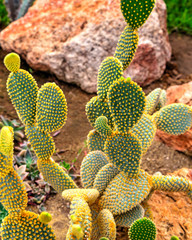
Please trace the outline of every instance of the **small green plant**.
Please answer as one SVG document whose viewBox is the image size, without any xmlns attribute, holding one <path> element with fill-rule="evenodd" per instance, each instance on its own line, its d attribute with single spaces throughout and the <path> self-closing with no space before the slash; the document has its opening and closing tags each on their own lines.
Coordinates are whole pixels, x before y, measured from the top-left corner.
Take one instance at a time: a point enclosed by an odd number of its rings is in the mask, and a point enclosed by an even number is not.
<svg viewBox="0 0 192 240">
<path fill-rule="evenodd" d="M 3 0 L 0 0 L 0 25 L 1 29 L 3 27 L 5 27 L 9 24 L 10 20 L 8 16 L 8 13 L 4 4 Z"/>
<path fill-rule="evenodd" d="M 0 204 L 0 228 L 3 220 L 8 214 L 7 210 L 5 209 L 1 203 Z"/>
</svg>

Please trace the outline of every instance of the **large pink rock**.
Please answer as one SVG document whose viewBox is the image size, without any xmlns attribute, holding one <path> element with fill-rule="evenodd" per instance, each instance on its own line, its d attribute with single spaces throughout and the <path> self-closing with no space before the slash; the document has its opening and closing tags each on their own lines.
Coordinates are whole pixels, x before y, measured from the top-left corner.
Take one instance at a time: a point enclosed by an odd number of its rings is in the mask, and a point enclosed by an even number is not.
<svg viewBox="0 0 192 240">
<path fill-rule="evenodd" d="M 192 155 L 192 128 L 190 128 L 186 133 L 176 136 L 171 135 L 159 130 L 158 130 L 156 134 L 160 140 L 161 140 L 169 146 L 175 149 L 176 150 L 181 151 L 189 155 Z M 165 104 L 178 103 L 183 103 L 191 106 L 192 104 L 192 80 L 191 82 L 181 85 L 172 86 L 167 89 L 167 103 Z"/>
<path fill-rule="evenodd" d="M 36 0 L 34 4 L 25 16 L 9 25 L 0 35 L 0 44 L 4 50 L 17 52 L 24 58 L 31 67 L 37 70 L 48 71 L 54 73 L 58 79 L 71 83 L 75 83 L 87 92 L 96 92 L 97 84 L 97 74 L 99 66 L 105 57 L 113 55 L 120 35 L 126 25 L 119 6 L 119 1 L 113 0 L 97 0 L 93 1 L 87 0 Z M 166 63 L 170 58 L 171 52 L 166 26 L 166 7 L 163 0 L 156 0 L 156 7 L 148 20 L 139 31 L 140 38 L 139 45 L 135 58 L 128 70 L 126 71 L 125 76 L 130 76 L 141 85 L 146 85 L 160 77 L 165 69 Z"/>
</svg>

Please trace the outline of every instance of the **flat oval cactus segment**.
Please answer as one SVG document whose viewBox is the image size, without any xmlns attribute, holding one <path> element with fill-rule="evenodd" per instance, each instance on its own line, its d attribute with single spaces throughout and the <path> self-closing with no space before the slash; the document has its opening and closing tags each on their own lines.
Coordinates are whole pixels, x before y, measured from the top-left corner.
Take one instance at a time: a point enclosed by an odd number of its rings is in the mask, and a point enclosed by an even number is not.
<svg viewBox="0 0 192 240">
<path fill-rule="evenodd" d="M 151 144 L 154 138 L 156 131 L 156 126 L 154 122 L 153 121 L 151 116 L 146 114 L 143 114 L 142 117 L 137 123 L 130 131 L 132 133 L 138 138 L 141 144 L 142 152 L 142 154 L 146 153 L 147 150 Z"/>
<path fill-rule="evenodd" d="M 124 70 L 128 67 L 132 60 L 135 54 L 139 39 L 137 31 L 132 29 L 133 28 L 128 25 L 127 25 L 121 35 L 117 44 L 117 45 L 114 56 L 118 59 L 119 59 L 123 66 L 123 70 Z"/>
<path fill-rule="evenodd" d="M 95 128 L 98 133 L 102 136 L 108 136 L 112 134 L 112 130 L 108 124 L 108 120 L 105 116 L 101 116 L 97 118 L 95 122 Z"/>
<path fill-rule="evenodd" d="M 5 126 L 1 129 L 0 134 L 0 153 L 1 153 L 6 156 L 11 158 L 13 158 L 13 145 L 14 135 L 13 128 L 11 127 Z M 12 161 L 14 159 L 11 159 L 11 160 Z M 11 165 L 12 167 L 12 162 Z"/>
<path fill-rule="evenodd" d="M 163 91 L 159 88 L 157 88 L 147 95 L 146 100 L 146 106 L 145 111 L 146 113 L 152 115 L 155 110 L 157 105 L 158 105 L 160 99 L 161 91 Z"/>
<path fill-rule="evenodd" d="M 93 188 L 98 190 L 101 195 L 103 191 L 104 191 L 109 183 L 119 172 L 119 171 L 112 163 L 108 163 L 108 164 L 102 167 L 99 171 L 96 176 L 93 184 Z"/>
<path fill-rule="evenodd" d="M 110 240 L 115 240 L 116 238 L 116 224 L 113 216 L 111 212 L 107 209 L 103 209 L 99 214 L 97 220 L 99 225 L 100 237 L 105 237 L 109 239 Z"/>
<path fill-rule="evenodd" d="M 105 145 L 105 152 L 109 159 L 119 170 L 124 172 L 128 177 L 135 177 L 138 175 L 139 171 L 141 154 L 142 151 L 140 142 L 133 134 L 129 133 L 118 133 L 116 132 L 107 138 Z"/>
<path fill-rule="evenodd" d="M 140 206 L 142 205 L 137 205 L 137 206 L 131 209 L 131 210 L 119 215 L 115 215 L 114 219 L 115 219 L 116 224 L 121 227 L 125 227 L 129 228 L 134 221 L 136 221 L 136 220 L 144 217 L 144 209 Z"/>
<path fill-rule="evenodd" d="M 102 136 L 95 130 L 91 130 L 88 135 L 87 138 L 87 142 L 89 151 L 95 151 L 97 150 L 104 151 L 104 146 L 106 139 L 107 136 Z"/>
<path fill-rule="evenodd" d="M 61 193 L 65 190 L 68 189 L 72 189 L 77 188 L 76 184 L 75 183 L 69 175 L 65 172 L 61 166 L 57 164 L 54 160 L 50 159 L 45 160 L 39 159 L 37 161 L 37 165 L 40 172 L 42 173 L 44 180 L 48 182 L 57 192 Z"/>
<path fill-rule="evenodd" d="M 95 177 L 99 170 L 100 169 L 105 165 L 109 163 L 108 160 L 107 156 L 104 153 L 100 151 L 93 151 L 86 155 L 87 156 L 83 159 L 81 167 L 81 175 L 83 184 L 85 188 L 92 188 Z"/>
<path fill-rule="evenodd" d="M 21 69 L 18 71 L 10 74 L 8 78 L 7 85 L 7 87 L 8 93 L 21 121 L 26 125 L 31 125 L 35 122 L 36 108 L 36 104 L 38 88 L 37 84 L 31 74 L 24 70 Z"/>
<path fill-rule="evenodd" d="M 115 177 L 110 183 L 107 187 L 103 194 L 99 203 L 102 208 L 104 209 L 106 208 L 110 210 L 114 215 L 118 215 L 126 212 L 137 206 L 140 202 L 146 198 L 150 191 L 151 187 L 150 178 L 148 174 L 142 170 L 140 170 L 140 171 L 137 178 L 128 178 L 125 173 L 122 172 L 115 176 Z"/>
<path fill-rule="evenodd" d="M 109 87 L 113 82 L 118 80 L 123 74 L 123 68 L 122 64 L 117 58 L 113 57 L 107 57 L 101 64 L 99 70 L 98 77 L 98 81 L 97 89 L 98 97 L 100 100 L 104 100 L 106 98 L 108 89 Z"/>
<path fill-rule="evenodd" d="M 155 225 L 151 220 L 144 217 L 145 218 L 139 219 L 132 224 L 129 230 L 129 238 L 132 240 L 155 240 L 156 238 L 156 229 Z"/>
<path fill-rule="evenodd" d="M 143 25 L 145 21 L 146 21 L 154 7 L 155 3 L 155 0 L 139 0 L 141 1 L 135 0 L 121 0 L 121 10 L 126 22 L 127 22 L 129 26 L 130 26 L 134 29 L 136 29 Z"/>
<path fill-rule="evenodd" d="M 4 59 L 4 63 L 7 69 L 11 72 L 17 72 L 20 68 L 20 58 L 18 54 L 14 53 L 10 53 L 6 55 Z"/>
<path fill-rule="evenodd" d="M 164 107 L 158 112 L 154 115 L 154 120 L 156 124 L 157 128 L 165 132 L 170 134 L 177 135 L 185 133 L 191 127 L 192 121 L 192 112 L 190 107 L 186 105 L 181 103 L 176 103 L 178 104 L 171 104 Z"/>
<path fill-rule="evenodd" d="M 55 131 L 59 129 L 63 126 L 66 121 L 67 115 L 67 104 L 66 99 L 61 89 L 54 83 L 45 83 L 40 89 L 38 93 L 37 100 L 37 113 L 36 118 L 38 126 L 45 132 L 50 132 L 48 133 Z"/>
<path fill-rule="evenodd" d="M 106 101 L 100 101 L 97 96 L 92 98 L 91 99 L 86 105 L 86 111 L 87 117 L 89 121 L 93 128 L 96 120 L 99 116 L 103 116 L 107 117 L 109 126 L 113 127 L 113 124 L 111 114 L 109 109 L 108 102 Z"/>
<path fill-rule="evenodd" d="M 42 131 L 39 127 L 33 126 L 31 127 L 27 127 L 26 130 L 26 134 L 30 142 L 33 147 L 36 154 L 38 158 L 45 160 L 50 158 L 54 152 L 55 151 L 55 147 L 54 142 L 52 138 L 49 133 L 46 133 Z"/>
<path fill-rule="evenodd" d="M 122 79 L 118 81 L 113 84 L 110 88 L 108 93 L 109 103 L 110 110 L 112 114 L 113 120 L 119 132 L 127 132 L 138 122 L 142 115 L 145 109 L 145 95 L 141 88 L 134 82 L 129 78 L 128 79 L 120 78 Z"/>
<path fill-rule="evenodd" d="M 2 232 L 1 232 L 3 240 L 17 239 L 22 240 L 31 239 L 46 240 L 44 239 L 50 240 L 54 240 L 56 239 L 54 234 L 51 228 L 48 224 L 42 223 L 39 219 L 39 215 L 36 214 L 28 211 L 23 211 L 20 215 L 16 216 L 8 215 L 4 220 L 2 224 Z"/>
<path fill-rule="evenodd" d="M 161 108 L 165 106 L 167 100 L 166 95 L 166 91 L 165 90 L 161 90 L 161 92 L 160 96 L 159 101 L 155 109 L 155 111 L 159 111 Z"/>
<path fill-rule="evenodd" d="M 25 189 L 25 185 L 23 183 L 21 179 L 12 167 L 12 169 L 5 177 L 1 178 L 0 187 L 0 201 L 8 212 L 11 213 L 15 213 L 19 212 L 27 207 L 28 197 L 27 199 L 27 194 Z M 14 192 L 13 190 L 14 188 Z"/>
</svg>

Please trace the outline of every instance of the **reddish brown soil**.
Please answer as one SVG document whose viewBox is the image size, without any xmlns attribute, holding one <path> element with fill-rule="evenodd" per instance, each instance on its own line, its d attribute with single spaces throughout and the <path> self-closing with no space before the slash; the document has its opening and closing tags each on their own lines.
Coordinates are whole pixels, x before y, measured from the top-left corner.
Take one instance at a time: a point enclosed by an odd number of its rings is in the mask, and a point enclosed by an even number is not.
<svg viewBox="0 0 192 240">
<path fill-rule="evenodd" d="M 75 86 L 70 85 L 57 81 L 54 76 L 46 73 L 38 72 L 33 72 L 33 75 L 37 81 L 39 86 L 48 81 L 52 82 L 55 81 L 61 88 L 63 90 L 67 100 L 68 106 L 68 117 L 66 125 L 62 128 L 60 133 L 56 136 L 54 138 L 58 154 L 54 154 L 54 159 L 58 162 L 64 160 L 69 163 L 77 157 L 77 161 L 75 162 L 76 172 L 78 176 L 81 163 L 84 156 L 84 151 L 79 155 L 78 153 L 80 149 L 84 148 L 84 142 L 88 133 L 91 129 L 85 114 L 85 105 L 94 94 L 87 94 Z M 181 35 L 175 33 L 170 36 L 171 43 L 173 47 L 173 56 L 171 62 L 167 64 L 167 68 L 162 78 L 144 89 L 147 94 L 154 88 L 159 87 L 166 89 L 169 85 L 181 84 L 192 80 L 192 76 L 188 76 L 192 73 L 192 37 Z M 160 142 L 154 141 L 147 154 L 143 157 L 142 168 L 149 172 L 151 174 L 157 171 L 160 171 L 164 174 L 183 167 L 192 168 L 192 161 L 191 157 L 178 152 L 171 149 Z M 55 231 L 58 240 L 64 240 L 69 223 L 68 217 L 69 209 L 69 205 L 58 194 L 49 198 L 46 204 L 46 208 L 53 216 L 52 225 Z M 17 115 L 7 95 L 5 84 L 8 74 L 8 73 L 2 63 L 4 57 L 7 53 L 1 50 L 0 53 L 0 114 L 11 119 L 18 119 Z M 127 239 L 127 229 L 118 229 L 118 235 L 117 239 Z M 29 70 L 29 67 L 24 62 L 22 68 Z M 188 240 L 191 238 L 181 238 L 182 240 L 186 239 Z M 34 207 L 32 210 L 38 211 Z"/>
</svg>

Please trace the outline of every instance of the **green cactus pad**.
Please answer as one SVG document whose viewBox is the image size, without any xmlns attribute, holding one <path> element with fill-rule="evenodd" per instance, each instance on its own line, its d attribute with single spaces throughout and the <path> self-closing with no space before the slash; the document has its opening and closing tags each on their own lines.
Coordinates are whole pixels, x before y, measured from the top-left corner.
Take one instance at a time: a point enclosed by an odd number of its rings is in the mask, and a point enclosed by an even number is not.
<svg viewBox="0 0 192 240">
<path fill-rule="evenodd" d="M 167 176 L 159 175 L 161 176 L 155 175 L 153 175 L 152 178 L 152 188 L 155 190 L 169 191 L 173 192 L 172 191 L 176 192 L 180 191 L 187 192 L 187 193 L 192 190 L 192 185 L 187 179 L 180 177 L 171 176 Z"/>
<path fill-rule="evenodd" d="M 18 175 L 13 168 L 12 169 L 5 177 L 0 179 L 0 201 L 9 213 L 20 212 L 20 211 L 25 209 L 27 205 L 28 200 L 27 195 L 24 184 L 23 183 L 21 179 Z"/>
<path fill-rule="evenodd" d="M 89 239 L 92 231 L 92 222 L 91 211 L 86 201 L 82 199 L 75 198 L 71 203 L 70 210 L 71 221 L 69 229 L 67 235 L 66 240 L 70 240 L 75 239 L 73 240 Z"/>
<path fill-rule="evenodd" d="M 52 138 L 49 133 L 46 133 L 42 131 L 39 127 L 33 126 L 35 127 L 30 127 L 26 128 L 26 134 L 38 158 L 45 160 L 50 158 L 54 152 L 55 151 L 55 147 L 54 142 Z"/>
<path fill-rule="evenodd" d="M 129 234 L 130 240 L 155 240 L 156 238 L 156 229 L 155 225 L 151 220 L 144 217 L 145 218 L 139 219 L 132 224 L 129 230 Z"/>
<path fill-rule="evenodd" d="M 138 178 L 129 178 L 122 172 L 115 176 L 114 178 L 107 187 L 103 194 L 99 203 L 102 208 L 106 208 L 110 210 L 114 215 L 118 215 L 126 212 L 137 206 L 142 200 L 146 198 L 149 193 L 151 188 L 150 177 L 147 173 L 142 170 L 141 169 L 137 177 Z"/>
<path fill-rule="evenodd" d="M 119 172 L 119 171 L 112 163 L 108 163 L 99 170 L 96 176 L 93 184 L 93 188 L 97 189 L 101 195 L 103 191 L 104 191 L 109 183 Z"/>
<path fill-rule="evenodd" d="M 155 111 L 159 111 L 161 108 L 165 106 L 167 100 L 166 95 L 166 91 L 165 90 L 161 90 L 161 92 L 160 96 L 159 101 L 155 109 Z"/>
<path fill-rule="evenodd" d="M 99 116 L 103 116 L 107 117 L 109 126 L 112 127 L 113 127 L 113 124 L 111 114 L 109 109 L 108 102 L 106 101 L 100 101 L 97 96 L 92 98 L 91 99 L 86 105 L 86 111 L 87 117 L 89 121 L 93 128 L 96 120 Z"/>
<path fill-rule="evenodd" d="M 150 115 L 144 114 L 143 113 L 142 117 L 137 123 L 131 130 L 130 132 L 134 134 L 139 140 L 141 144 L 142 150 L 142 154 L 146 153 L 147 149 L 148 149 L 152 142 L 156 132 L 156 128 L 155 124 L 152 120 L 152 118 Z"/>
<path fill-rule="evenodd" d="M 111 212 L 107 209 L 103 209 L 99 214 L 97 220 L 99 226 L 100 236 L 101 237 L 106 237 L 110 240 L 115 240 L 116 238 L 116 224 L 113 216 Z"/>
<path fill-rule="evenodd" d="M 54 234 L 50 226 L 47 224 L 40 222 L 39 217 L 40 216 L 36 214 L 28 211 L 24 211 L 20 214 L 16 215 L 9 215 L 3 220 L 2 227 L 2 232 L 1 232 L 3 240 L 8 240 L 12 239 L 17 240 L 54 240 L 56 239 Z"/>
<path fill-rule="evenodd" d="M 113 57 L 107 57 L 101 64 L 99 69 L 98 78 L 97 91 L 99 100 L 103 100 L 106 98 L 108 89 L 113 82 L 119 80 L 120 78 L 123 74 L 123 68 L 122 64 L 117 58 Z"/>
<path fill-rule="evenodd" d="M 7 87 L 8 93 L 15 108 L 21 121 L 26 125 L 31 125 L 35 122 L 36 108 L 36 104 L 38 88 L 37 84 L 31 74 L 30 74 L 26 71 L 22 69 L 18 71 L 9 75 L 7 83 Z"/>
<path fill-rule="evenodd" d="M 87 138 L 87 142 L 89 151 L 95 151 L 97 150 L 104 151 L 104 145 L 106 140 L 106 136 L 104 137 L 99 134 L 96 130 L 91 130 L 88 135 Z"/>
<path fill-rule="evenodd" d="M 137 205 L 137 206 L 131 209 L 131 210 L 119 215 L 117 215 L 114 217 L 116 224 L 117 225 L 121 227 L 127 227 L 129 228 L 132 223 L 138 219 L 143 218 L 144 216 L 144 209 L 140 206 L 142 205 Z"/>
<path fill-rule="evenodd" d="M 95 128 L 98 133 L 102 136 L 108 136 L 112 134 L 112 130 L 108 124 L 108 120 L 105 116 L 101 116 L 97 118 L 95 122 Z"/>
<path fill-rule="evenodd" d="M 61 128 L 64 124 L 66 120 L 67 116 L 67 103 L 64 95 L 61 89 L 54 83 L 45 83 L 40 89 L 38 93 L 37 100 L 37 117 L 36 115 L 37 125 L 45 132 L 49 132 L 49 133 L 57 130 Z"/>
<path fill-rule="evenodd" d="M 124 70 L 128 67 L 132 60 L 135 54 L 138 43 L 138 39 L 139 40 L 137 31 L 134 31 L 131 27 L 127 25 L 121 35 L 117 45 L 114 56 L 119 59 L 123 66 L 123 70 Z"/>
<path fill-rule="evenodd" d="M 187 105 L 180 103 L 176 103 L 178 104 L 171 104 L 164 107 L 158 112 L 154 115 L 154 118 L 157 128 L 165 132 L 170 134 L 177 135 L 185 133 L 191 127 L 192 121 L 192 112 L 191 108 Z"/>
<path fill-rule="evenodd" d="M 62 168 L 62 167 L 58 165 L 55 161 L 51 159 L 43 160 L 42 159 L 38 159 L 37 162 L 38 168 L 41 173 L 42 173 L 43 177 L 45 180 L 46 181 L 51 184 L 51 185 L 57 192 L 62 193 L 64 190 L 68 189 L 72 189 L 77 188 L 76 184 L 74 182 L 71 178 Z"/>
<path fill-rule="evenodd" d="M 6 55 L 4 59 L 4 63 L 7 69 L 11 72 L 17 72 L 19 70 L 20 66 L 20 58 L 18 54 L 14 53 L 10 53 Z"/>
<path fill-rule="evenodd" d="M 99 196 L 99 194 L 98 190 L 94 189 L 69 189 L 67 190 L 66 190 L 62 192 L 62 196 L 65 200 L 70 201 L 71 201 L 75 198 L 79 198 L 84 199 L 87 203 L 91 205 L 96 201 Z"/>
<path fill-rule="evenodd" d="M 145 107 L 145 95 L 141 88 L 134 82 L 129 78 L 126 79 L 122 78 L 117 82 L 116 82 L 110 87 L 108 95 L 109 100 L 109 104 L 110 110 L 112 114 L 113 120 L 115 123 L 119 132 L 126 132 L 130 130 L 138 121 L 141 117 L 144 111 Z"/>
<path fill-rule="evenodd" d="M 130 26 L 134 29 L 136 29 L 143 25 L 145 21 L 146 21 L 154 7 L 155 3 L 155 0 L 137 1 L 139 0 L 121 0 L 121 10 L 126 22 L 127 22 L 129 26 Z"/>
<path fill-rule="evenodd" d="M 159 88 L 158 88 L 154 90 L 149 94 L 147 95 L 146 100 L 146 104 L 145 113 L 150 114 L 150 115 L 153 114 L 154 110 L 155 111 L 157 105 L 158 105 L 160 98 L 160 97 L 162 90 Z"/>
<path fill-rule="evenodd" d="M 141 145 L 138 139 L 131 133 L 122 133 L 114 132 L 112 135 L 107 138 L 105 145 L 105 152 L 109 159 L 119 170 L 124 172 L 129 177 L 136 177 L 139 172 L 141 153 L 142 153 L 141 146 Z"/>
<path fill-rule="evenodd" d="M 83 184 L 85 188 L 92 188 L 95 177 L 99 170 L 105 165 L 109 163 L 108 160 L 107 156 L 102 152 L 100 151 L 93 151 L 86 155 L 87 156 L 83 159 L 81 167 L 81 175 Z"/>
</svg>

